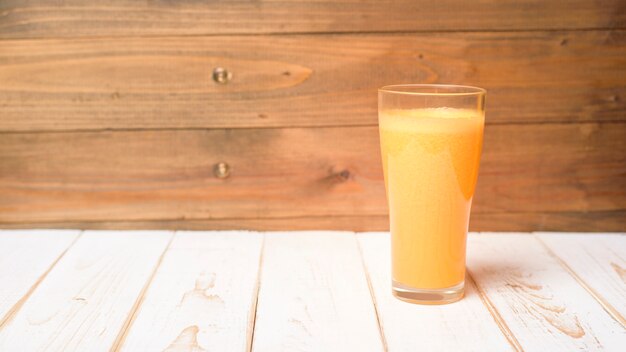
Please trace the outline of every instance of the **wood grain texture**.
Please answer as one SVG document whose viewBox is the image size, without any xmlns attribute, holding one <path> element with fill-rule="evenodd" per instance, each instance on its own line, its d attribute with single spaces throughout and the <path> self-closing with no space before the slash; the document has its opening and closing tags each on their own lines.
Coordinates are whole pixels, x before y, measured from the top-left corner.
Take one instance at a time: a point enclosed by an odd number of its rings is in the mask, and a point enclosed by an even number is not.
<svg viewBox="0 0 626 352">
<path fill-rule="evenodd" d="M 77 238 L 79 231 L 68 230 L 64 231 L 46 230 L 14 230 L 12 231 L 0 231 L 0 282 L 3 282 L 0 286 L 0 329 L 10 320 L 59 259 Z"/>
<path fill-rule="evenodd" d="M 468 246 L 468 268 L 479 289 L 497 310 L 524 350 L 533 351 L 543 350 L 556 351 L 591 350 L 620 350 L 626 342 L 626 329 L 603 309 L 600 303 L 593 298 L 546 250 L 534 236 L 526 234 L 506 234 L 493 233 L 470 236 Z"/>
<path fill-rule="evenodd" d="M 73 0 L 6 0 L 0 3 L 1 19 L 0 38 L 150 35 L 177 34 L 251 33 L 323 32 L 468 30 L 512 30 L 575 28 L 613 28 L 626 26 L 624 3 L 618 0 L 603 1 L 601 5 L 591 0 L 558 1 L 524 0 L 484 1 L 468 3 L 461 0 L 428 1 L 424 0 L 374 1 L 326 1 L 322 0 L 254 1 L 157 1 L 141 2 L 126 0 L 112 0 L 93 2 Z"/>
<path fill-rule="evenodd" d="M 384 351 L 375 313 L 355 237 L 352 233 L 326 233 L 322 232 L 294 233 L 266 233 L 252 352 L 269 351 Z"/>
<path fill-rule="evenodd" d="M 600 301 L 608 312 L 626 328 L 626 233 L 620 234 L 599 234 L 593 237 L 580 233 L 576 234 L 568 233 L 564 234 L 542 233 L 538 237 L 591 293 Z"/>
<path fill-rule="evenodd" d="M 487 124 L 548 122 L 603 121 L 624 121 L 626 114 L 626 30 L 605 31 L 462 33 L 440 33 L 377 35 L 242 36 L 91 39 L 77 40 L 28 40 L 0 41 L 0 131 L 198 128 L 224 128 L 304 126 L 372 125 L 377 124 L 376 89 L 390 83 L 470 83 L 488 89 Z M 214 67 L 224 67 L 232 72 L 232 81 L 224 85 L 215 83 L 211 77 Z"/>
<path fill-rule="evenodd" d="M 143 299 L 135 318 L 118 350 L 125 351 L 249 351 L 254 321 L 255 304 L 257 296 L 259 264 L 263 235 L 255 233 L 226 231 L 217 233 L 205 232 L 177 232 L 160 265 Z"/>
<path fill-rule="evenodd" d="M 466 297 L 454 304 L 437 306 L 415 305 L 398 300 L 391 294 L 390 238 L 388 233 L 366 233 L 357 235 L 362 250 L 364 262 L 369 279 L 372 292 L 377 309 L 379 321 L 386 340 L 388 351 L 515 351 L 504 335 L 477 293 L 471 280 L 466 281 Z"/>
<path fill-rule="evenodd" d="M 0 223 L 66 221 L 247 219 L 336 216 L 367 216 L 387 214 L 376 126 L 351 128 L 203 130 L 193 131 L 146 131 L 75 133 L 3 134 L 0 140 Z M 497 214 L 558 212 L 579 213 L 599 211 L 619 214 L 626 209 L 626 139 L 626 123 L 579 124 L 505 125 L 487 126 L 484 152 L 473 213 Z M 227 162 L 232 170 L 229 179 L 219 179 L 212 174 L 216 162 Z M 543 227 L 550 215 L 530 217 L 527 223 L 536 229 Z M 624 226 L 618 217 L 616 226 Z"/>
<path fill-rule="evenodd" d="M 0 351 L 108 351 L 141 293 L 142 288 L 151 275 L 172 234 L 168 232 L 150 232 L 116 233 L 104 232 L 85 232 L 56 265 L 21 308 L 13 319 L 0 330 Z"/>
<path fill-rule="evenodd" d="M 212 219 L 112 221 L 72 221 L 0 223 L 0 228 L 11 229 L 100 229 L 123 230 L 157 230 L 161 229 L 174 230 L 257 230 L 266 231 L 309 230 L 374 231 L 389 231 L 388 215 L 367 215 L 361 216 L 313 216 L 265 218 L 234 218 Z M 495 213 L 473 213 L 470 222 L 470 231 L 516 231 L 520 232 L 541 231 L 586 231 L 591 232 L 606 231 L 621 232 L 626 231 L 626 211 L 587 212 Z"/>
</svg>

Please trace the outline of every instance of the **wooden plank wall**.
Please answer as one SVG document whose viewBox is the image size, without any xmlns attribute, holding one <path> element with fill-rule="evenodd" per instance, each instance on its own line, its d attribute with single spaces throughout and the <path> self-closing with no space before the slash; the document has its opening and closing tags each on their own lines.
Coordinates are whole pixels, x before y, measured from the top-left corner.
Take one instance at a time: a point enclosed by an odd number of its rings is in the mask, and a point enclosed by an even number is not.
<svg viewBox="0 0 626 352">
<path fill-rule="evenodd" d="M 470 229 L 481 231 L 622 231 L 626 230 L 626 1 L 550 0 L 467 2 L 459 0 L 331 1 L 154 1 L 7 0 L 0 2 L 0 228 L 38 227 L 208 229 L 310 229 L 383 230 L 388 228 L 376 123 L 376 88 L 389 83 L 450 83 L 478 85 L 488 89 L 487 122 L 483 159 Z M 213 80 L 213 71 L 222 66 L 233 76 L 223 85 Z M 228 178 L 217 178 L 215 168 L 219 162 L 228 165 Z"/>
</svg>

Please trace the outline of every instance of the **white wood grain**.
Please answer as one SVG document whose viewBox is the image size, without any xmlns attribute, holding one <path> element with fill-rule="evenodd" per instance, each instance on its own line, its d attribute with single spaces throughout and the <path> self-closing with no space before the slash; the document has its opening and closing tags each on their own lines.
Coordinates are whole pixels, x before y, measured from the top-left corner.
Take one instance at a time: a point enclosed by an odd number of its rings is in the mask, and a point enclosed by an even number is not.
<svg viewBox="0 0 626 352">
<path fill-rule="evenodd" d="M 86 231 L 67 252 L 37 288 L 15 316 L 0 332 L 0 351 L 108 351 L 118 335 L 147 281 L 151 276 L 172 235 L 171 232 L 142 231 L 138 232 Z"/>
<path fill-rule="evenodd" d="M 354 234 L 334 232 L 304 232 L 300 233 L 267 233 L 265 242 L 253 345 L 253 350 L 257 352 L 298 351 L 384 351 L 374 309 Z"/>
<path fill-rule="evenodd" d="M 538 233 L 538 237 L 574 274 L 614 317 L 626 327 L 626 267 L 626 234 Z"/>
<path fill-rule="evenodd" d="M 470 236 L 468 247 L 468 267 L 477 284 L 496 308 L 523 348 L 528 351 L 569 351 L 580 350 L 589 351 L 596 350 L 619 351 L 626 347 L 626 330 L 604 310 L 601 306 L 559 263 L 532 234 L 478 234 Z"/>
<path fill-rule="evenodd" d="M 156 273 L 122 345 L 122 351 L 247 351 L 252 331 L 257 290 L 259 265 L 263 235 L 259 233 L 236 231 L 231 232 L 177 232 Z"/>
<path fill-rule="evenodd" d="M 509 351 L 514 349 L 505 336 L 476 291 L 471 280 L 466 280 L 466 295 L 461 301 L 446 305 L 416 305 L 396 299 L 391 292 L 391 275 L 390 238 L 388 233 L 365 233 L 357 235 L 362 250 L 364 261 L 374 295 L 378 313 L 389 351 Z"/>
<path fill-rule="evenodd" d="M 73 242 L 81 231 L 75 230 L 10 230 L 8 231 L 0 231 L 0 284 L 0 327 L 4 325 L 20 307 L 29 295 L 64 252 Z"/>
</svg>

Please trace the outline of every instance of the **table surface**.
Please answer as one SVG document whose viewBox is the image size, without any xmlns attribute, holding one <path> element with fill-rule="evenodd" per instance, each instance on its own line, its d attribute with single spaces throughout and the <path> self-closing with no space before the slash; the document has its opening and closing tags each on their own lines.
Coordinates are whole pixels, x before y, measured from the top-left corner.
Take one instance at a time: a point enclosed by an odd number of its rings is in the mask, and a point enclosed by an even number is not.
<svg viewBox="0 0 626 352">
<path fill-rule="evenodd" d="M 555 351 L 594 350 L 623 351 L 626 344 L 626 234 L 506 233 L 471 234 L 468 241 L 468 273 L 464 300 L 444 306 L 419 306 L 396 300 L 390 293 L 389 234 L 383 233 L 310 232 L 257 233 L 253 232 L 85 231 L 28 230 L 24 231 L 0 231 L 0 351 L 383 351 Z"/>
</svg>

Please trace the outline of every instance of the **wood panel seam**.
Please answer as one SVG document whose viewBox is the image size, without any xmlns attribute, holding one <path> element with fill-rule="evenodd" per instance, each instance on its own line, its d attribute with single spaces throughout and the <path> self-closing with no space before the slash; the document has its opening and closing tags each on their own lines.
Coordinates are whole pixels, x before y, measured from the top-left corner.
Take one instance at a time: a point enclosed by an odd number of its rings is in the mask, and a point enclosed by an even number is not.
<svg viewBox="0 0 626 352">
<path fill-rule="evenodd" d="M 146 282 L 142 288 L 128 314 L 127 318 L 122 325 L 118 334 L 110 349 L 111 352 L 115 352 L 120 350 L 129 331 L 138 313 L 148 290 L 158 270 L 176 235 L 176 231 L 172 231 L 168 242 L 158 259 L 150 275 L 147 279 Z"/>
<path fill-rule="evenodd" d="M 374 309 L 374 311 L 376 318 L 379 332 L 384 351 L 388 352 L 388 346 L 384 332 L 383 324 L 382 324 L 376 299 L 373 289 L 371 281 L 369 272 L 366 265 L 362 248 L 360 242 L 357 237 L 357 233 L 353 233 L 353 236 L 356 243 L 360 258 L 363 270 Z"/>
<path fill-rule="evenodd" d="M 257 311 L 259 295 L 261 285 L 263 261 L 265 249 L 266 237 L 265 233 L 259 233 L 263 236 L 262 241 L 259 258 L 259 263 L 257 273 L 257 277 L 254 289 L 253 303 L 249 313 L 248 329 L 247 334 L 247 352 L 252 352 L 253 348 L 254 338 L 254 333 L 256 325 Z"/>
<path fill-rule="evenodd" d="M 7 324 L 12 320 L 28 299 L 37 288 L 45 279 L 57 264 L 74 245 L 78 240 L 83 235 L 84 231 L 80 231 L 80 232 L 52 263 L 51 263 L 49 267 L 37 280 L 29 289 L 24 296 L 13 305 L 0 321 L 0 331 Z"/>
<path fill-rule="evenodd" d="M 540 243 L 550 256 L 556 260 L 577 282 L 580 285 L 595 299 L 610 316 L 625 328 L 626 328 L 626 319 L 608 302 L 595 290 L 582 279 L 571 267 L 548 246 L 537 234 L 536 232 L 531 235 Z"/>
<path fill-rule="evenodd" d="M 112 127 L 100 128 L 89 128 L 59 129 L 61 130 L 51 129 L 19 130 L 0 130 L 0 134 L 35 134 L 39 133 L 43 134 L 88 133 L 97 133 L 104 132 L 108 133 L 121 132 L 170 132 L 200 131 L 223 130 L 229 130 L 233 129 L 240 130 L 264 130 L 303 129 L 343 128 L 378 127 L 378 123 L 365 123 L 363 124 L 338 124 L 316 125 L 294 125 L 290 126 L 286 125 L 282 126 L 230 126 L 208 127 L 197 127 L 193 126 L 185 127 L 159 127 L 137 128 L 116 128 Z M 610 120 L 616 122 L 621 122 L 618 120 Z"/>
<path fill-rule="evenodd" d="M 178 33 L 174 34 L 128 35 L 76 36 L 57 36 L 51 37 L 35 36 L 13 37 L 4 37 L 0 36 L 0 43 L 6 41 L 47 41 L 70 40 L 114 40 L 127 38 L 132 39 L 178 38 L 217 37 L 241 36 L 242 37 L 261 37 L 266 36 L 270 37 L 285 36 L 330 36 L 353 35 L 398 35 L 429 34 L 482 33 L 523 33 L 546 32 L 582 32 L 605 31 L 621 31 L 626 30 L 626 26 L 618 26 L 616 27 L 575 27 L 543 28 L 539 27 L 522 29 L 466 29 L 410 30 L 354 31 L 320 31 L 264 32 L 258 33 L 248 32 L 192 33 L 188 34 Z"/>
<path fill-rule="evenodd" d="M 0 135 L 5 134 L 25 135 L 34 134 L 69 134 L 92 133 L 138 132 L 182 132 L 203 131 L 226 130 L 277 130 L 300 129 L 328 129 L 351 128 L 359 128 L 378 127 L 377 123 L 365 124 L 333 124 L 315 125 L 271 126 L 241 126 L 199 127 L 184 127 L 178 128 L 174 127 L 154 128 L 115 128 L 109 127 L 105 128 L 85 129 L 71 129 L 53 130 L 49 129 L 21 130 L 4 130 L 0 129 Z M 576 125 L 593 124 L 626 124 L 626 118 L 623 120 L 585 120 L 581 121 L 577 120 L 550 120 L 543 121 L 539 120 L 531 121 L 507 121 L 495 122 L 485 121 L 486 126 L 547 125 L 567 125 L 572 124 Z"/>
<path fill-rule="evenodd" d="M 468 268 L 466 274 L 467 281 L 475 287 L 478 294 L 483 304 L 487 309 L 497 325 L 507 340 L 514 349 L 518 352 L 522 352 L 524 351 L 521 345 L 502 317 L 500 313 L 484 291 L 474 279 Z"/>
<path fill-rule="evenodd" d="M 53 220 L 31 221 L 8 222 L 0 221 L 0 229 L 5 225 L 26 225 L 24 226 L 42 224 L 48 225 L 61 224 L 88 224 L 111 223 L 136 223 L 149 222 L 160 223 L 194 221 L 226 221 L 249 220 L 288 220 L 326 218 L 348 218 L 387 217 L 388 213 L 367 213 L 365 214 L 345 214 L 339 215 L 327 214 L 319 215 L 285 216 L 253 217 L 215 217 L 211 218 L 201 217 L 154 218 L 114 219 L 105 219 Z M 614 209 L 608 210 L 598 209 L 589 211 L 574 211 L 570 210 L 558 211 L 508 211 L 510 210 L 480 212 L 472 213 L 472 215 L 531 214 L 572 214 L 614 213 L 617 214 L 624 213 L 626 209 Z"/>
</svg>

